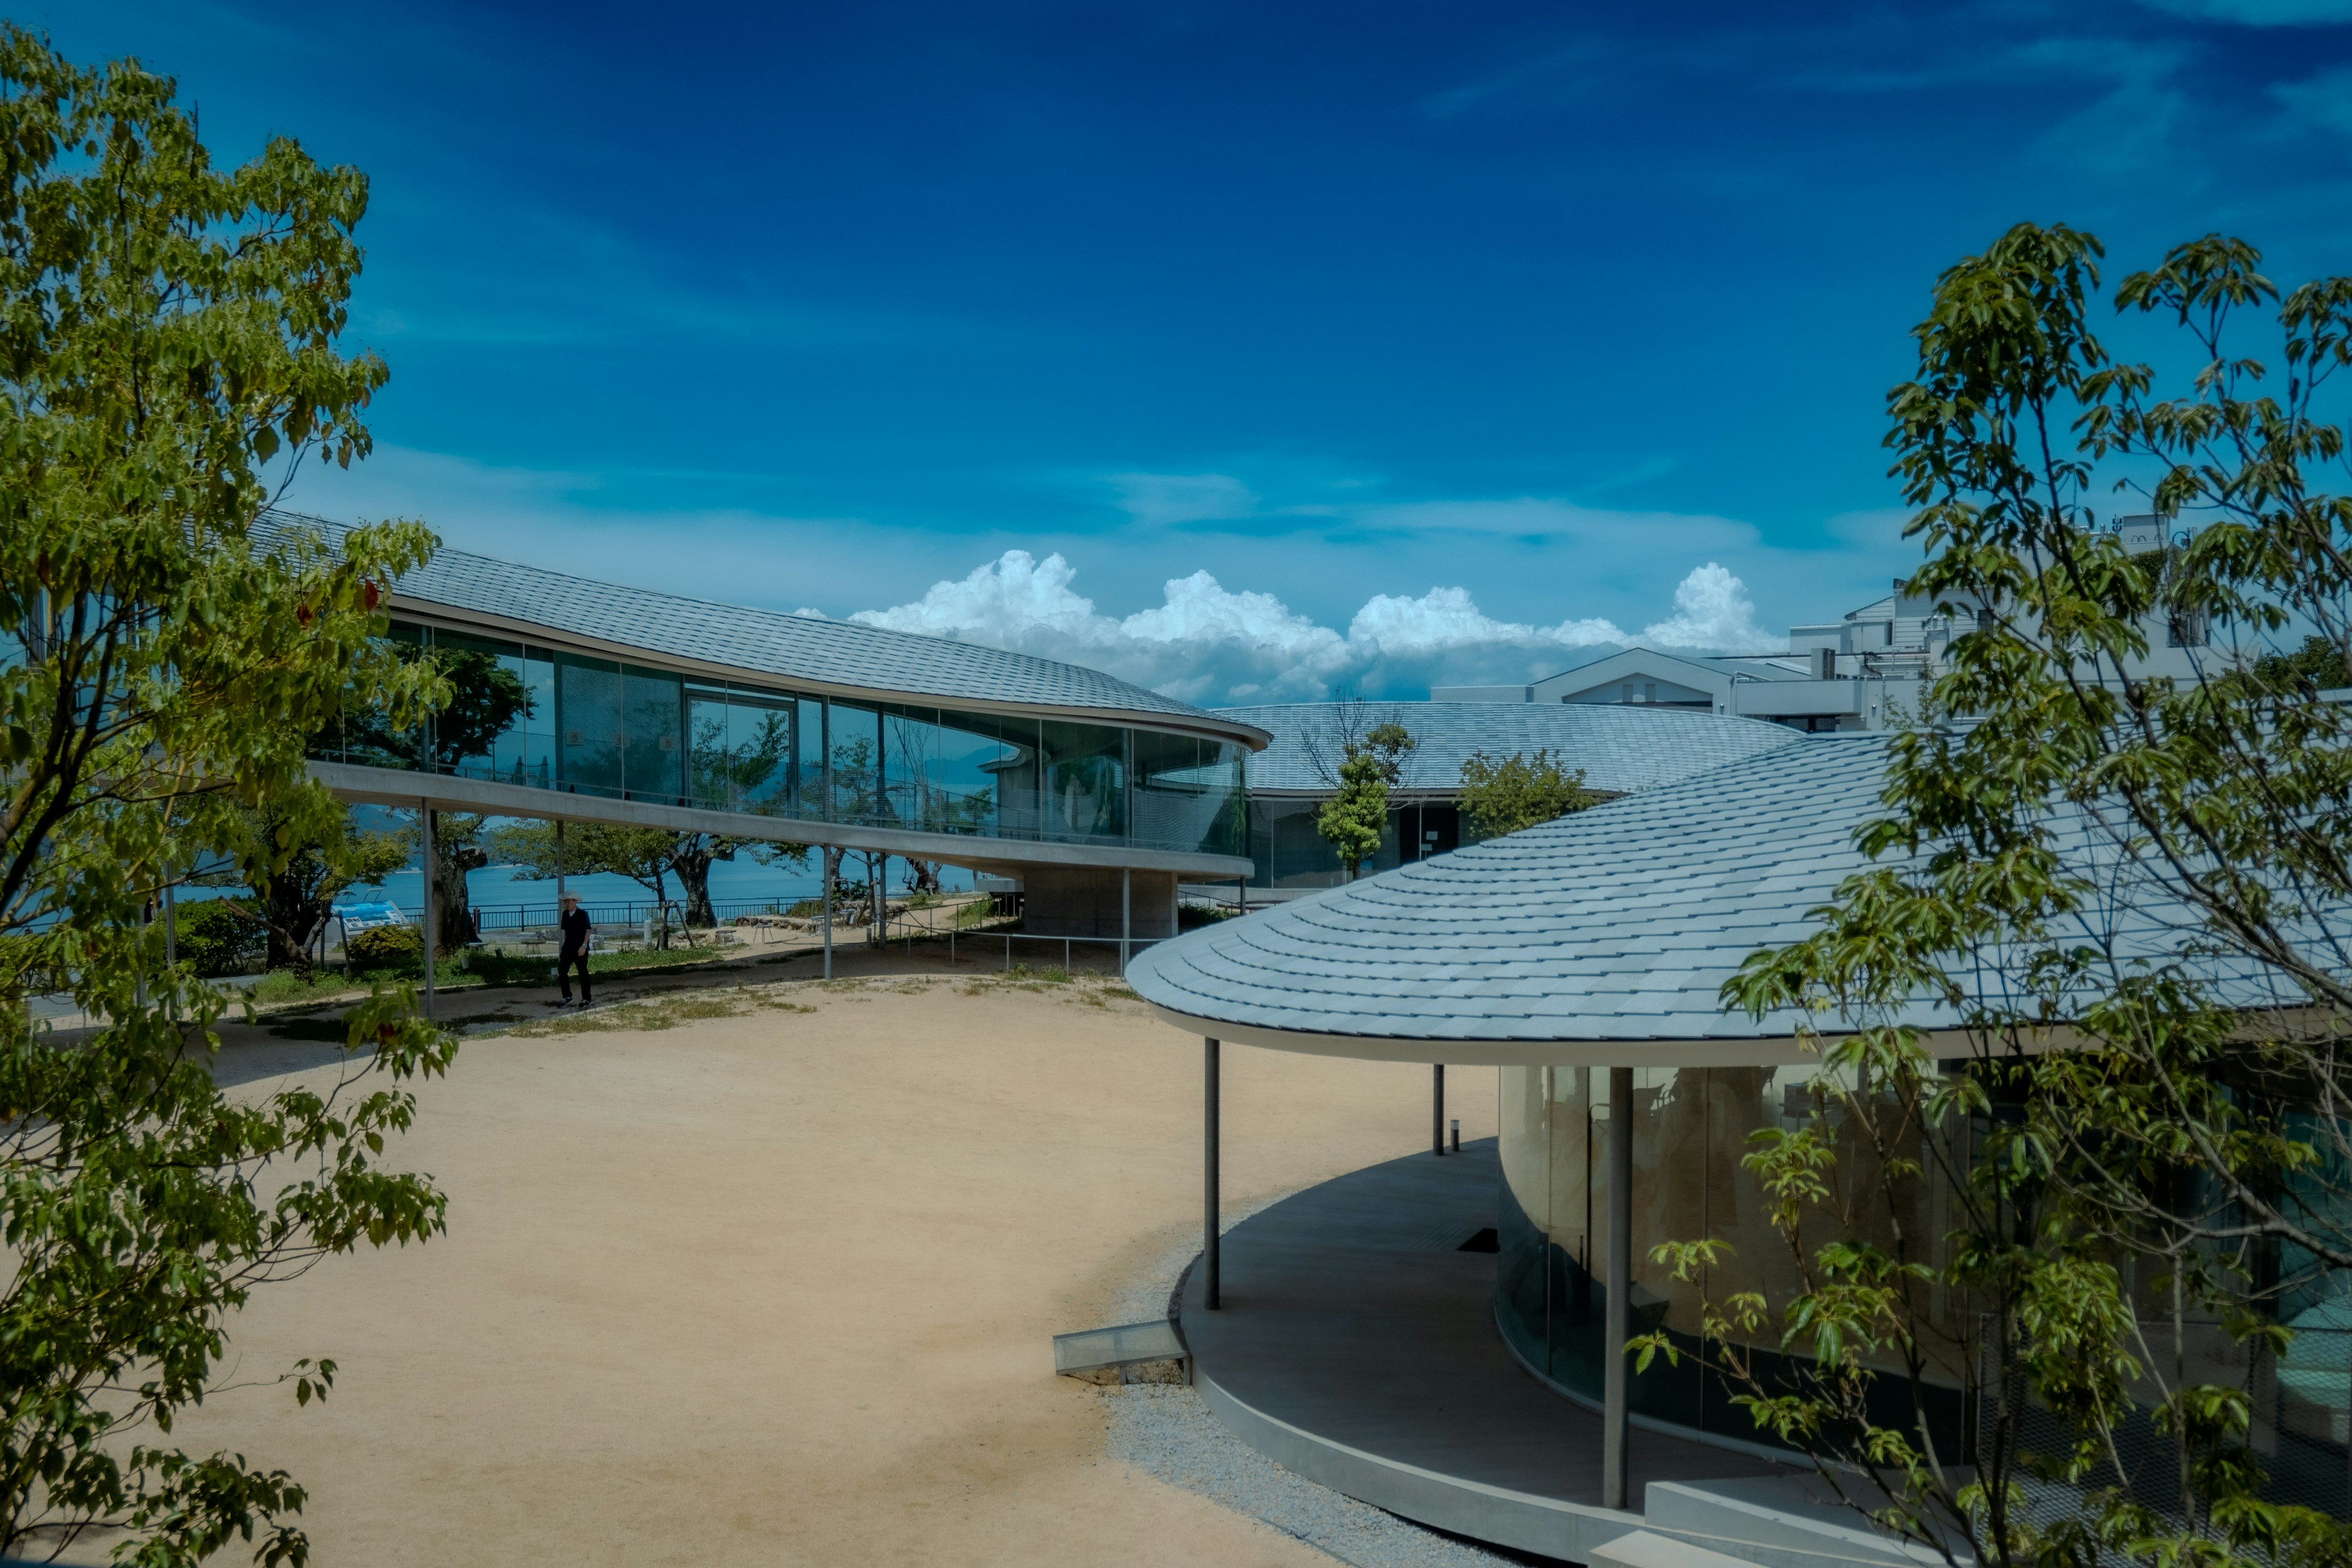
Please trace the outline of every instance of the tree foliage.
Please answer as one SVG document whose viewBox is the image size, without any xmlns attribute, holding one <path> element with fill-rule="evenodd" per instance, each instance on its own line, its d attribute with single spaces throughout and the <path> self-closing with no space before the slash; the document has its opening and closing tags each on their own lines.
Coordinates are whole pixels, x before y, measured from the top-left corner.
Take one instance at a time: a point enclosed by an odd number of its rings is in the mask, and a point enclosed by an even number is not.
<svg viewBox="0 0 2352 1568">
<path fill-rule="evenodd" d="M 1459 806 L 1473 832 L 1481 838 L 1500 837 L 1588 808 L 1600 798 L 1583 788 L 1582 770 L 1565 769 L 1546 747 L 1530 755 L 1518 752 L 1498 762 L 1482 751 L 1475 752 L 1462 764 Z"/>
<path fill-rule="evenodd" d="M 1859 837 L 1877 863 L 1845 882 L 1810 938 L 1750 958 L 1726 1000 L 1810 1016 L 1832 1092 L 1801 1131 L 1767 1130 L 1749 1156 L 1803 1283 L 1789 1300 L 1740 1296 L 1710 1307 L 1710 1352 L 1765 1428 L 1843 1468 L 1823 1470 L 1899 1530 L 1988 1563 L 2215 1561 L 2235 1554 L 2333 1563 L 2352 1543 L 2332 1519 L 2265 1499 L 2254 1386 L 2219 1371 L 2293 1352 L 2284 1310 L 2352 1262 L 2352 1141 L 2341 1035 L 2352 983 L 2344 957 L 2352 874 L 2352 763 L 2344 709 L 2319 697 L 2347 668 L 2352 505 L 2317 481 L 2345 459 L 2343 428 L 2319 404 L 2352 355 L 2352 279 L 2326 279 L 2281 294 L 2244 242 L 2209 236 L 2118 285 L 2114 308 L 2172 328 L 2196 368 L 2168 396 L 2150 366 L 2113 362 L 2093 329 L 2102 247 L 2076 230 L 2021 225 L 1942 275 L 1918 339 L 1919 374 L 1891 394 L 1889 446 L 1929 558 L 1910 588 L 1973 621 L 1927 693 L 1926 722 L 1891 742 L 1882 814 Z M 1935 1448 L 1918 1412 L 1941 1373 L 1981 1365 L 1987 1399 L 1973 1467 Z M 1896 1236 L 1836 1220 L 1843 1194 L 1894 1214 L 1922 1180 L 1954 1194 L 1948 1234 Z M 2098 526 L 2090 498 L 2110 483 L 2137 488 L 2178 543 L 2137 552 Z M 1796 1387 L 1759 1377 L 1752 1345 L 1807 1352 Z M 1923 1001 L 1962 1019 L 1961 1039 L 1929 1039 L 1916 1024 Z M 1659 1254 L 1693 1279 L 1717 1243 L 1695 1238 Z M 2235 345 L 2252 314 L 2278 333 L 2267 363 Z M 2216 627 L 2223 641 L 2154 658 L 2181 625 Z"/>
<path fill-rule="evenodd" d="M 524 880 L 551 880 L 558 875 L 618 874 L 639 883 L 663 906 L 670 902 L 669 878 L 677 878 L 684 895 L 682 917 L 688 928 L 714 926 L 716 919 L 708 887 L 711 866 L 745 853 L 761 864 L 806 866 L 808 847 L 796 844 L 630 826 L 583 823 L 566 824 L 560 846 L 551 822 L 509 824 L 492 830 L 487 840 L 488 853 L 500 862 L 514 865 Z"/>
<path fill-rule="evenodd" d="M 284 137 L 233 170 L 215 167 L 168 81 L 129 63 L 82 69 L 21 28 L 0 26 L 0 1554 L 66 1550 L 93 1524 L 126 1531 L 117 1553 L 152 1565 L 192 1563 L 238 1539 L 268 1563 L 302 1560 L 301 1488 L 287 1472 L 173 1444 L 173 1417 L 215 1384 L 233 1314 L 253 1290 L 354 1247 L 423 1239 L 441 1228 L 444 1200 L 428 1182 L 382 1163 L 414 1110 L 402 1079 L 446 1068 L 454 1042 L 418 1020 L 405 994 L 379 994 L 351 1010 L 351 1038 L 368 1047 L 337 1083 L 227 1098 L 208 1068 L 225 995 L 163 963 L 163 928 L 141 918 L 163 888 L 252 837 L 255 814 L 323 839 L 341 809 L 306 777 L 303 742 L 352 697 L 412 716 L 443 693 L 428 670 L 404 668 L 379 651 L 381 584 L 424 560 L 432 540 L 412 524 L 359 529 L 331 559 L 315 540 L 256 541 L 264 465 L 365 455 L 364 405 L 385 374 L 376 360 L 338 354 L 366 187 L 354 170 L 321 167 Z M 60 1040 L 29 1013 L 28 994 L 53 988 L 105 1021 L 92 1037 Z M 290 1396 L 306 1404 L 331 1385 L 333 1362 L 315 1356 L 281 1373 Z M 268 836 L 273 870 L 294 840 Z"/>
<path fill-rule="evenodd" d="M 1332 847 L 1350 881 L 1355 879 L 1362 863 L 1376 857 L 1387 825 L 1390 791 L 1401 784 L 1403 763 L 1418 744 L 1402 722 L 1380 716 L 1360 702 L 1335 704 L 1328 737 L 1309 729 L 1305 741 L 1309 758 L 1335 788 L 1335 795 L 1318 810 L 1316 829 Z M 1324 747 L 1335 740 L 1340 753 L 1335 766 L 1330 763 Z"/>
</svg>

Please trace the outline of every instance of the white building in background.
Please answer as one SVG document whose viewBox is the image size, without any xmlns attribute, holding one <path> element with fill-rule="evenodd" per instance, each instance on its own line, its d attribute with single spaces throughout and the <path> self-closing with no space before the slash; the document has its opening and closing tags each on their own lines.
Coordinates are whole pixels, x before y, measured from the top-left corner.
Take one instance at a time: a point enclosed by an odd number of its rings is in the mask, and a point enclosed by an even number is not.
<svg viewBox="0 0 2352 1568">
<path fill-rule="evenodd" d="M 1905 579 L 1895 579 L 1892 593 L 1834 621 L 1791 626 L 1787 651 L 1743 656 L 1679 656 L 1638 647 L 1527 685 L 1443 687 L 1432 689 L 1433 701 L 1604 704 L 1660 707 L 1766 720 L 1809 731 L 1875 731 L 1894 727 L 1916 711 L 1922 682 L 1941 671 L 1949 642 L 1973 626 L 1935 611 L 1934 600 L 1909 595 Z M 2210 663 L 2208 627 L 2166 623 L 2158 616 L 2148 628 L 2149 657 L 2136 673 L 2194 679 L 2200 662 Z M 2126 548 L 2137 552 L 2163 548 L 2165 536 L 2156 518 L 2142 516 L 2114 520 Z"/>
</svg>

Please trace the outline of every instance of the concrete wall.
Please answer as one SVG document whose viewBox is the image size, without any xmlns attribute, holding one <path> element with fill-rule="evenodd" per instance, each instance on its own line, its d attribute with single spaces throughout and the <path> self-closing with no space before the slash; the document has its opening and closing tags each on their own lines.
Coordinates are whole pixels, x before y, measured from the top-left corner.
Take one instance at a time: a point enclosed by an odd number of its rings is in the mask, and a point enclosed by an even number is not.
<svg viewBox="0 0 2352 1568">
<path fill-rule="evenodd" d="M 1112 868 L 1031 867 L 1023 871 L 1027 931 L 1040 935 L 1117 938 L 1121 935 L 1122 872 Z M 1171 937 L 1176 933 L 1176 872 L 1135 870 L 1131 874 L 1132 923 L 1129 934 L 1137 939 Z"/>
</svg>

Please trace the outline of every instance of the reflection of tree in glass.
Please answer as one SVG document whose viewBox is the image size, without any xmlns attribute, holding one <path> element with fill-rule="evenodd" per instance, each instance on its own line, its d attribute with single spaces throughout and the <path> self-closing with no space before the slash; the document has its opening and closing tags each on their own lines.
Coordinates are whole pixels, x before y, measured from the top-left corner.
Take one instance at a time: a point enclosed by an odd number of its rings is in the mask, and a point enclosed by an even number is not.
<svg viewBox="0 0 2352 1568">
<path fill-rule="evenodd" d="M 875 741 L 864 737 L 833 747 L 832 765 L 835 816 L 840 819 L 861 822 L 888 820 L 889 814 L 881 791 Z"/>
<path fill-rule="evenodd" d="M 1115 833 L 1118 831 L 1119 764 L 1116 759 L 1102 753 L 1058 761 L 1052 766 L 1054 812 L 1069 830 L 1081 835 L 1097 832 Z"/>
<path fill-rule="evenodd" d="M 757 731 L 739 745 L 730 746 L 726 741 L 727 723 L 723 718 L 708 718 L 697 723 L 692 754 L 694 773 L 689 788 L 698 800 L 740 809 L 776 776 L 791 752 L 791 727 L 788 718 L 780 712 L 762 713 Z"/>
<path fill-rule="evenodd" d="M 534 699 L 521 679 L 490 653 L 474 649 L 425 647 L 399 641 L 392 645 L 397 657 L 406 663 L 427 662 L 449 685 L 449 698 L 430 718 L 430 743 L 418 726 L 394 728 L 382 709 L 364 710 L 345 719 L 344 740 L 353 761 L 414 767 L 421 761 L 434 772 L 453 772 L 468 759 L 488 758 L 499 738 L 535 711 Z"/>
</svg>

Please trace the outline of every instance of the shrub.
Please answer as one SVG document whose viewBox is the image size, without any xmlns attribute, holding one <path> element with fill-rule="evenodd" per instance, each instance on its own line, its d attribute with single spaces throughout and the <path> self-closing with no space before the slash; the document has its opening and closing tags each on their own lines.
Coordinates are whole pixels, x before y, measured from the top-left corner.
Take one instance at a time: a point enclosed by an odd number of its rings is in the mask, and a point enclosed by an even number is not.
<svg viewBox="0 0 2352 1568">
<path fill-rule="evenodd" d="M 377 926 L 351 935 L 345 950 L 347 959 L 354 969 L 391 968 L 421 962 L 424 945 L 421 931 L 412 924 Z"/>
<path fill-rule="evenodd" d="M 178 957 L 193 965 L 197 977 L 208 979 L 255 973 L 262 967 L 267 951 L 267 931 L 251 899 L 236 896 L 180 904 L 174 912 L 174 940 Z"/>
</svg>

